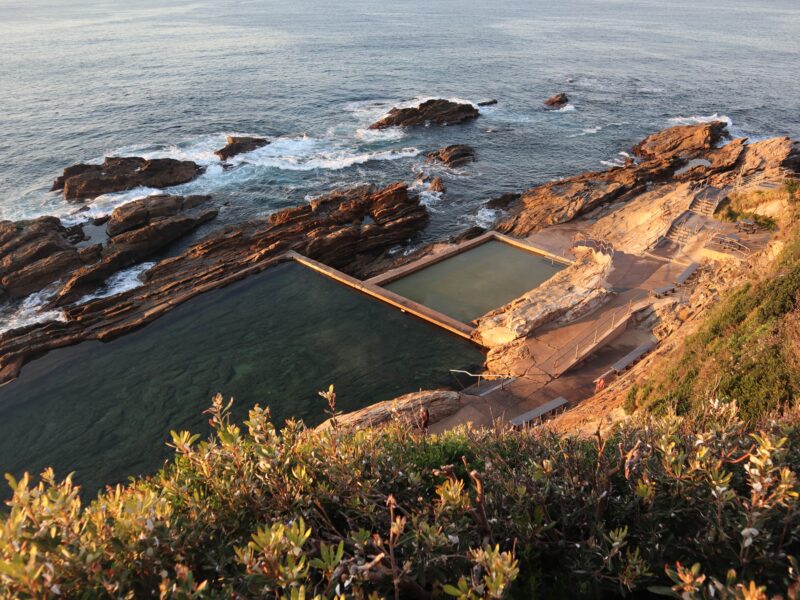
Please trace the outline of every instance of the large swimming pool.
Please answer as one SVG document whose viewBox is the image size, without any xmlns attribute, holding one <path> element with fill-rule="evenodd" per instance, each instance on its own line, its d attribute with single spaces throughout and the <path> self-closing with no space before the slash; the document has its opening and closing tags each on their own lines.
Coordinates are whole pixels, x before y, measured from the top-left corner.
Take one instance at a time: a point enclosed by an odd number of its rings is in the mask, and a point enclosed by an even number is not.
<svg viewBox="0 0 800 600">
<path fill-rule="evenodd" d="M 247 279 L 191 299 L 144 328 L 106 344 L 94 341 L 56 350 L 26 366 L 18 379 L 0 389 L 0 471 L 18 475 L 25 470 L 37 473 L 46 466 L 53 466 L 59 478 L 74 470 L 86 493 L 134 474 L 156 471 L 169 452 L 165 445 L 171 429 L 207 432 L 206 417 L 201 414 L 217 391 L 235 399 L 234 416 L 241 420 L 253 404 L 269 405 L 276 423 L 293 416 L 313 425 L 324 419 L 325 402 L 316 393 L 333 383 L 336 387 L 339 409 L 348 411 L 405 393 L 452 383 L 448 369 L 478 366 L 484 358 L 475 345 L 330 280 L 295 263 L 284 263 Z"/>
<path fill-rule="evenodd" d="M 384 285 L 386 289 L 431 308 L 465 323 L 469 322 L 493 309 L 497 308 L 539 285 L 564 268 L 564 264 L 555 262 L 544 256 L 497 240 L 491 240 Z"/>
</svg>

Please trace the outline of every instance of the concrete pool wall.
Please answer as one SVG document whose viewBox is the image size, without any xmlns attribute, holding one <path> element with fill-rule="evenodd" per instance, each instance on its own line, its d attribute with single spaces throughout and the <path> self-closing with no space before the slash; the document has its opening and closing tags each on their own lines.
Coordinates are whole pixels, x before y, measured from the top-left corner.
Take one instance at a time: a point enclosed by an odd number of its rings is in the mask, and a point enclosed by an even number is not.
<svg viewBox="0 0 800 600">
<path fill-rule="evenodd" d="M 370 279 L 365 283 L 379 286 L 389 292 L 405 298 L 438 314 L 443 314 L 459 322 L 466 324 L 537 287 L 574 261 L 548 252 L 522 241 L 494 232 L 490 232 Z"/>
</svg>

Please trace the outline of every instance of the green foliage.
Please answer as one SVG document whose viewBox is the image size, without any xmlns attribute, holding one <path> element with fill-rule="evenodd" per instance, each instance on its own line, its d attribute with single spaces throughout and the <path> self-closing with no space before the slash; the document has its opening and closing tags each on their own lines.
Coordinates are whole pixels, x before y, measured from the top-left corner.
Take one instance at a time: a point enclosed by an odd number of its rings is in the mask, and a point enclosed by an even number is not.
<svg viewBox="0 0 800 600">
<path fill-rule="evenodd" d="M 636 390 L 625 406 L 640 408 L 659 414 L 672 409 L 682 414 L 697 410 L 708 398 L 737 399 L 744 419 L 753 423 L 767 412 L 783 409 L 792 404 L 800 392 L 800 375 L 797 371 L 785 320 L 798 310 L 798 295 L 800 291 L 800 246 L 797 235 L 791 235 L 773 271 L 760 281 L 746 284 L 725 298 L 711 311 L 698 331 L 686 339 L 677 355 L 662 369 L 651 378 L 645 388 Z"/>
<path fill-rule="evenodd" d="M 703 599 L 715 585 L 716 597 L 741 598 L 750 589 L 784 593 L 796 584 L 797 566 L 789 560 L 800 551 L 800 490 L 796 475 L 800 454 L 800 427 L 793 416 L 762 424 L 757 434 L 737 419 L 732 404 L 715 404 L 693 421 L 670 416 L 629 423 L 608 439 L 562 438 L 546 430 L 460 429 L 440 436 L 423 434 L 400 422 L 375 430 L 352 431 L 339 426 L 316 432 L 291 421 L 280 432 L 271 424 L 268 411 L 255 406 L 243 430 L 231 421 L 219 396 L 210 411 L 214 434 L 205 442 L 186 432 L 173 432 L 174 459 L 160 474 L 105 491 L 86 507 L 70 477 L 60 482 L 47 470 L 37 484 L 27 477 L 9 481 L 14 493 L 0 528 L 0 598 L 86 597 L 238 598 L 410 598 L 595 597 L 653 592 Z"/>
</svg>

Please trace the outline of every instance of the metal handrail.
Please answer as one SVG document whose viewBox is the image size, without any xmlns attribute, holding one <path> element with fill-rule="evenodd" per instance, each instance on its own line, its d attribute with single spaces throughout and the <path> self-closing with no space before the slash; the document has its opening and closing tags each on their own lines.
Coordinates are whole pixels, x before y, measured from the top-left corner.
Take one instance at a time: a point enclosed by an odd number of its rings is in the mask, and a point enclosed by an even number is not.
<svg viewBox="0 0 800 600">
<path fill-rule="evenodd" d="M 455 369 L 450 369 L 449 371 L 459 383 L 462 387 L 462 389 L 466 389 L 454 374 L 460 373 L 477 379 L 477 386 L 481 385 L 482 380 L 501 379 L 501 389 L 504 389 L 505 379 L 514 379 L 516 376 L 504 374 L 484 373 L 475 374 L 465 370 Z"/>
<path fill-rule="evenodd" d="M 565 362 L 565 367 L 562 372 L 566 370 L 577 362 L 581 354 L 581 348 L 587 349 L 593 347 L 597 341 L 612 331 L 625 319 L 635 312 L 633 309 L 633 304 L 647 298 L 649 293 L 642 293 L 630 299 L 628 304 L 615 310 L 610 316 L 599 321 L 596 325 L 594 331 L 583 336 L 575 342 L 572 342 L 554 357 L 548 357 L 547 362 L 552 362 L 552 375 L 557 376 L 562 359 L 572 360 L 573 362 Z M 610 325 L 606 328 L 601 330 L 606 324 Z M 591 343 L 586 343 L 591 339 Z"/>
</svg>

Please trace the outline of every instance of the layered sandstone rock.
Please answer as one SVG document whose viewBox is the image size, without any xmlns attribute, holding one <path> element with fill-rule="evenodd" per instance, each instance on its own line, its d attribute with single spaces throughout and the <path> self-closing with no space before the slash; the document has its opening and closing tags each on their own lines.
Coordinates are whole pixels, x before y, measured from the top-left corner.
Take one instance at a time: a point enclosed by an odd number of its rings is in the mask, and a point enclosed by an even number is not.
<svg viewBox="0 0 800 600">
<path fill-rule="evenodd" d="M 257 137 L 235 136 L 227 136 L 226 145 L 222 148 L 214 152 L 221 160 L 225 161 L 239 154 L 253 151 L 270 143 L 267 139 Z"/>
<path fill-rule="evenodd" d="M 410 393 L 391 400 L 380 402 L 352 412 L 343 414 L 336 417 L 337 427 L 348 429 L 359 429 L 383 425 L 392 421 L 398 421 L 420 428 L 422 424 L 421 411 L 427 410 L 430 425 L 457 412 L 464 404 L 465 395 L 455 391 L 438 390 Z M 330 418 L 317 427 L 318 430 L 325 430 L 333 427 Z"/>
<path fill-rule="evenodd" d="M 594 309 L 611 297 L 612 293 L 605 282 L 613 266 L 612 258 L 605 254 L 585 250 L 578 261 L 561 271 L 539 286 L 505 305 L 479 318 L 473 336 L 476 341 L 485 347 L 494 348 L 506 345 L 518 339 L 528 337 L 539 327 L 568 315 L 570 320 L 578 318 Z"/>
<path fill-rule="evenodd" d="M 66 229 L 56 217 L 43 217 L 28 223 L 17 223 L 9 221 L 0 221 L 0 284 L 7 295 L 12 298 L 18 298 L 41 290 L 83 264 L 80 253 L 73 243 L 76 239 L 76 232 Z M 77 232 L 77 240 L 83 237 Z"/>
<path fill-rule="evenodd" d="M 203 172 L 203 168 L 191 161 L 182 161 L 170 158 L 146 159 L 139 157 L 107 157 L 102 164 L 79 164 L 66 168 L 61 176 L 56 179 L 52 187 L 53 191 L 62 190 L 66 199 L 82 199 L 93 198 L 103 194 L 122 191 L 140 187 L 164 188 L 189 182 Z"/>
<path fill-rule="evenodd" d="M 537 186 L 524 192 L 519 201 L 512 207 L 509 217 L 497 227 L 502 232 L 520 236 L 525 236 L 545 226 L 567 222 L 606 203 L 631 199 L 645 191 L 650 186 L 672 180 L 676 172 L 690 160 L 710 155 L 719 158 L 723 152 L 716 147 L 726 133 L 725 124 L 720 121 L 689 126 L 679 126 L 670 128 L 649 136 L 635 147 L 634 152 L 641 158 L 640 162 L 632 162 L 627 165 L 600 172 L 590 172 Z M 706 176 L 704 171 L 691 172 L 687 177 L 700 178 Z"/>
<path fill-rule="evenodd" d="M 440 149 L 427 154 L 427 160 L 434 162 L 440 162 L 451 168 L 457 167 L 475 161 L 475 150 L 470 146 L 463 144 L 455 144 Z"/>
<path fill-rule="evenodd" d="M 277 212 L 269 217 L 223 228 L 212 233 L 180 255 L 162 260 L 147 272 L 142 286 L 120 294 L 65 308 L 66 321 L 44 323 L 0 334 L 0 381 L 12 380 L 26 361 L 51 349 L 90 339 L 108 340 L 133 330 L 157 318 L 178 304 L 200 293 L 223 286 L 269 267 L 290 249 L 359 277 L 396 244 L 404 242 L 427 223 L 428 213 L 417 197 L 409 195 L 406 184 L 395 184 L 381 189 L 369 186 L 340 190 L 301 206 Z M 193 223 L 180 220 L 195 218 L 179 213 L 173 216 L 151 220 L 139 228 L 127 230 L 112 237 L 95 269 L 78 269 L 59 295 L 58 304 L 68 303 L 93 286 L 111 267 L 118 268 L 130 253 L 149 248 Z M 150 232 L 156 241 L 140 246 L 139 230 Z M 126 223 L 126 219 L 119 213 L 114 222 Z"/>
<path fill-rule="evenodd" d="M 388 114 L 378 121 L 370 125 L 370 129 L 382 129 L 390 127 L 404 127 L 419 126 L 431 124 L 440 125 L 449 125 L 461 123 L 477 118 L 480 114 L 478 109 L 471 104 L 465 103 L 459 103 L 443 99 L 433 99 L 424 102 L 415 107 L 391 109 Z"/>
</svg>

